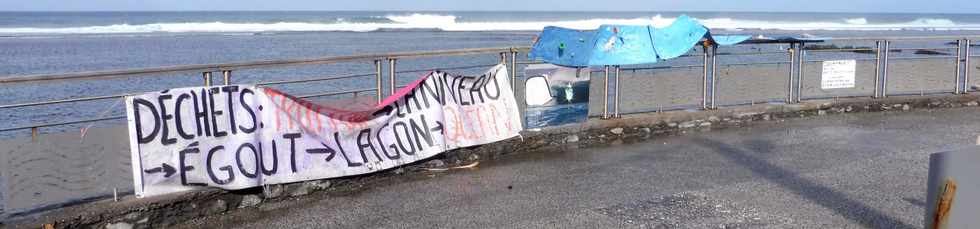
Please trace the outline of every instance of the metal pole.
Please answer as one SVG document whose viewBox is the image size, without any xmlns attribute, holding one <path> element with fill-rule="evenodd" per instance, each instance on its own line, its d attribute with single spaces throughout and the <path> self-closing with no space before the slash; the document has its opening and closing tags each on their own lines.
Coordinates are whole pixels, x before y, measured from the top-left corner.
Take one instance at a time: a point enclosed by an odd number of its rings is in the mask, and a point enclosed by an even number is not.
<svg viewBox="0 0 980 229">
<path fill-rule="evenodd" d="M 955 68 L 955 72 L 954 77 L 955 77 L 954 84 L 954 94 L 961 94 L 961 74 L 962 54 L 962 50 L 963 40 L 959 38 L 956 42 L 957 47 L 956 48 Z"/>
<path fill-rule="evenodd" d="M 803 94 L 802 93 L 804 81 L 805 63 L 805 54 L 806 56 L 805 44 L 801 42 L 798 47 L 799 47 L 799 56 L 798 60 L 799 64 L 798 73 L 798 78 L 796 88 L 797 88 L 796 93 L 796 99 L 795 97 L 797 103 L 801 102 Z"/>
<path fill-rule="evenodd" d="M 210 87 L 212 84 L 211 79 L 212 73 L 210 72 L 203 72 L 204 83 L 206 87 Z"/>
<path fill-rule="evenodd" d="M 880 91 L 881 63 L 881 41 L 875 41 L 875 61 L 876 59 L 875 66 L 874 91 L 873 98 L 879 98 Z"/>
<path fill-rule="evenodd" d="M 888 74 L 888 63 L 890 51 L 890 45 L 891 41 L 886 40 L 884 43 L 884 51 L 882 63 L 883 63 L 882 76 L 882 82 L 881 97 L 887 97 Z"/>
<path fill-rule="evenodd" d="M 970 91 L 971 87 L 969 84 L 970 78 L 970 66 L 971 46 L 972 40 L 968 39 L 966 39 L 965 44 L 965 55 L 964 66 L 965 72 L 964 70 L 963 85 L 963 92 L 966 93 Z"/>
<path fill-rule="evenodd" d="M 710 105 L 711 109 L 715 109 L 717 108 L 715 104 L 716 80 L 716 69 L 717 51 L 717 47 L 719 47 L 715 44 L 712 44 L 711 49 L 712 49 L 711 62 L 711 84 L 710 89 L 711 87 L 711 93 L 710 91 L 711 96 Z"/>
<path fill-rule="evenodd" d="M 702 109 L 708 109 L 708 69 L 709 57 L 709 53 L 707 49 L 708 48 L 707 44 L 702 46 L 704 55 L 703 56 L 703 77 L 702 82 L 703 80 L 702 91 Z"/>
<path fill-rule="evenodd" d="M 383 79 L 382 60 L 379 59 L 374 61 L 375 66 L 376 70 L 376 91 L 377 101 L 379 105 L 383 100 L 384 95 L 383 94 Z"/>
<path fill-rule="evenodd" d="M 396 59 L 390 58 L 388 59 L 389 63 L 389 76 L 390 88 L 389 90 L 390 94 L 388 95 L 394 95 L 396 90 Z"/>
<path fill-rule="evenodd" d="M 222 71 L 224 83 L 224 85 L 230 85 L 231 77 L 231 71 L 229 70 L 224 70 L 226 71 Z"/>
<path fill-rule="evenodd" d="M 795 44 L 791 43 L 789 49 L 788 49 L 790 65 L 789 73 L 788 86 L 788 93 L 786 103 L 788 104 L 793 103 L 794 99 L 794 84 L 795 62 L 795 55 L 796 57 L 795 48 Z"/>
<path fill-rule="evenodd" d="M 603 119 L 607 119 L 609 118 L 608 113 L 608 98 L 609 92 L 608 94 L 609 82 L 609 66 L 607 65 L 605 66 L 604 67 L 604 74 L 603 101 L 603 113 L 602 117 Z"/>
<path fill-rule="evenodd" d="M 614 104 L 614 115 L 615 119 L 620 117 L 619 113 L 620 109 L 619 110 L 620 98 L 620 76 L 621 70 L 620 66 L 617 65 L 615 68 L 615 75 L 616 79 L 615 81 L 616 87 L 615 85 Z"/>
<path fill-rule="evenodd" d="M 517 65 L 516 63 L 518 51 L 512 51 L 511 54 L 511 60 L 510 64 L 511 70 L 511 78 L 512 90 L 516 91 L 517 79 Z"/>
</svg>

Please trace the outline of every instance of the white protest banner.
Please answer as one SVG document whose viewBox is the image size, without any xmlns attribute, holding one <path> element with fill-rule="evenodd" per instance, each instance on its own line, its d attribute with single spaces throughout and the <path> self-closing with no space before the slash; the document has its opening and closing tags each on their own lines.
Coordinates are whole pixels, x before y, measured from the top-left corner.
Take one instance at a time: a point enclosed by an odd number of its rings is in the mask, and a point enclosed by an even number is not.
<svg viewBox="0 0 980 229">
<path fill-rule="evenodd" d="M 835 60 L 833 61 L 824 61 L 822 66 L 821 89 L 829 89 L 852 88 L 855 86 L 856 60 Z"/>
<path fill-rule="evenodd" d="M 452 149 L 501 141 L 518 135 L 523 129 L 505 65 L 498 65 L 481 76 L 461 76 L 432 72 L 403 89 L 380 104 L 365 110 L 353 111 L 313 103 L 287 95 L 270 88 L 246 85 L 183 88 L 126 97 L 135 190 L 137 196 L 144 197 L 195 189 L 203 185 L 233 190 L 265 185 L 366 174 L 418 161 Z"/>
</svg>

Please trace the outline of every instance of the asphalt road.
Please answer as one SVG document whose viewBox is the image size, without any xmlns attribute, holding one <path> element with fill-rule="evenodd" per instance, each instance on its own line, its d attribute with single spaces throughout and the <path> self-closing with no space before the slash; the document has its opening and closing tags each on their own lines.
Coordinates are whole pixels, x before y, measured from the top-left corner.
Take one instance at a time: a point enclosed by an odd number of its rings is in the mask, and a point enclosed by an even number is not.
<svg viewBox="0 0 980 229">
<path fill-rule="evenodd" d="M 685 133 L 675 136 L 653 137 L 644 142 L 597 148 L 572 149 L 520 154 L 481 164 L 478 169 L 452 171 L 421 178 L 408 176 L 349 195 L 314 195 L 295 200 L 239 210 L 234 213 L 188 222 L 184 227 L 296 228 L 734 228 L 920 228 L 923 224 L 929 154 L 975 144 L 980 128 L 980 108 L 957 108 L 925 111 L 870 113 L 823 116 L 758 123 L 749 127 Z"/>
</svg>

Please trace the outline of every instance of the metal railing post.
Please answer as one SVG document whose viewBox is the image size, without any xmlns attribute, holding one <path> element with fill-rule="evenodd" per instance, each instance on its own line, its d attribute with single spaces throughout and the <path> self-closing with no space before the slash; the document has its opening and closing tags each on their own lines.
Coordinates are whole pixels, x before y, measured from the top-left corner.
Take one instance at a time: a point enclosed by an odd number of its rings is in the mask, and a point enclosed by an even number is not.
<svg viewBox="0 0 980 229">
<path fill-rule="evenodd" d="M 212 84 L 212 73 L 210 72 L 203 72 L 202 75 L 204 79 L 204 84 L 206 87 L 210 87 Z"/>
<path fill-rule="evenodd" d="M 394 95 L 396 90 L 396 59 L 394 58 L 388 58 L 389 66 L 389 80 L 390 86 L 389 91 L 390 95 Z"/>
<path fill-rule="evenodd" d="M 794 99 L 794 78 L 796 63 L 795 65 L 796 57 L 796 53 L 795 44 L 791 43 L 788 49 L 789 59 L 790 64 L 788 84 L 788 91 L 786 103 L 788 104 L 793 103 Z"/>
<path fill-rule="evenodd" d="M 716 95 L 716 85 L 717 77 L 716 70 L 717 70 L 716 66 L 717 60 L 717 44 L 712 44 L 711 47 L 712 51 L 711 58 L 711 69 L 710 76 L 711 80 L 710 87 L 710 93 L 711 97 L 710 102 L 710 109 L 717 109 L 715 101 Z"/>
<path fill-rule="evenodd" d="M 383 91 L 383 79 L 382 60 L 379 59 L 374 61 L 376 73 L 376 89 L 377 103 L 380 104 L 383 100 L 384 96 Z"/>
<path fill-rule="evenodd" d="M 702 45 L 703 53 L 703 66 L 702 64 L 703 69 L 702 84 L 703 82 L 702 89 L 702 109 L 708 109 L 708 72 L 709 54 L 707 45 Z"/>
<path fill-rule="evenodd" d="M 805 66 L 806 61 L 805 57 L 806 53 L 805 44 L 802 42 L 800 42 L 798 48 L 799 48 L 798 67 L 798 74 L 796 88 L 796 103 L 802 102 L 803 92 L 802 94 L 805 77 Z"/>
<path fill-rule="evenodd" d="M 608 93 L 609 83 L 609 66 L 607 65 L 605 66 L 604 67 L 604 77 L 603 98 L 603 113 L 602 117 L 603 119 L 607 119 L 609 118 L 608 111 L 608 99 L 609 91 Z"/>
<path fill-rule="evenodd" d="M 231 77 L 231 71 L 229 70 L 224 70 L 226 71 L 222 71 L 223 77 L 224 85 L 230 85 Z"/>
<path fill-rule="evenodd" d="M 516 63 L 518 51 L 511 51 L 511 60 L 510 64 L 511 70 L 511 80 L 512 88 L 516 93 L 517 79 L 517 61 Z"/>
<path fill-rule="evenodd" d="M 620 112 L 619 106 L 620 104 L 620 84 L 621 68 L 619 65 L 615 66 L 615 75 L 616 79 L 615 81 L 616 87 L 615 85 L 614 104 L 614 113 L 613 117 L 618 118 L 620 117 L 619 111 Z"/>
<path fill-rule="evenodd" d="M 954 83 L 954 94 L 960 94 L 962 86 L 961 85 L 961 64 L 963 63 L 962 54 L 963 40 L 961 39 L 956 40 L 956 46 L 955 71 L 954 78 L 955 76 Z"/>
<path fill-rule="evenodd" d="M 881 41 L 879 40 L 880 41 L 875 41 L 875 68 L 874 89 L 874 93 L 872 97 L 873 98 L 880 98 L 879 93 L 880 95 L 880 85 L 881 79 L 880 81 L 881 73 L 881 54 L 882 50 Z"/>
<path fill-rule="evenodd" d="M 881 96 L 882 98 L 887 97 L 888 74 L 888 69 L 890 50 L 890 45 L 891 41 L 885 40 L 884 43 L 884 50 L 882 63 L 882 75 L 881 92 Z"/>
<path fill-rule="evenodd" d="M 968 93 L 970 91 L 971 87 L 969 84 L 970 78 L 970 66 L 971 46 L 972 40 L 970 39 L 966 39 L 965 42 L 965 51 L 964 68 L 965 70 L 963 74 L 963 91 L 964 93 Z"/>
</svg>

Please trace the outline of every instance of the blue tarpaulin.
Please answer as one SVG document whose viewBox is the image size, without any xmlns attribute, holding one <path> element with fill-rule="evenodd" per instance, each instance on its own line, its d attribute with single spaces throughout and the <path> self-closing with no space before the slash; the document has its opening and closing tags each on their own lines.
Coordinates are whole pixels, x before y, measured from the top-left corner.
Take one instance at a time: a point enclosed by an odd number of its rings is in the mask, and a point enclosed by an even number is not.
<svg viewBox="0 0 980 229">
<path fill-rule="evenodd" d="M 655 63 L 659 60 L 675 58 L 685 54 L 704 38 L 713 39 L 716 44 L 725 45 L 737 44 L 750 38 L 749 36 L 711 36 L 707 28 L 689 17 L 682 15 L 675 20 L 672 24 L 664 28 L 656 28 L 652 26 L 624 25 L 602 25 L 599 29 L 586 31 L 555 27 L 546 27 L 538 38 L 529 54 L 529 58 L 539 60 L 558 65 L 577 67 L 612 65 L 627 65 Z"/>
</svg>

